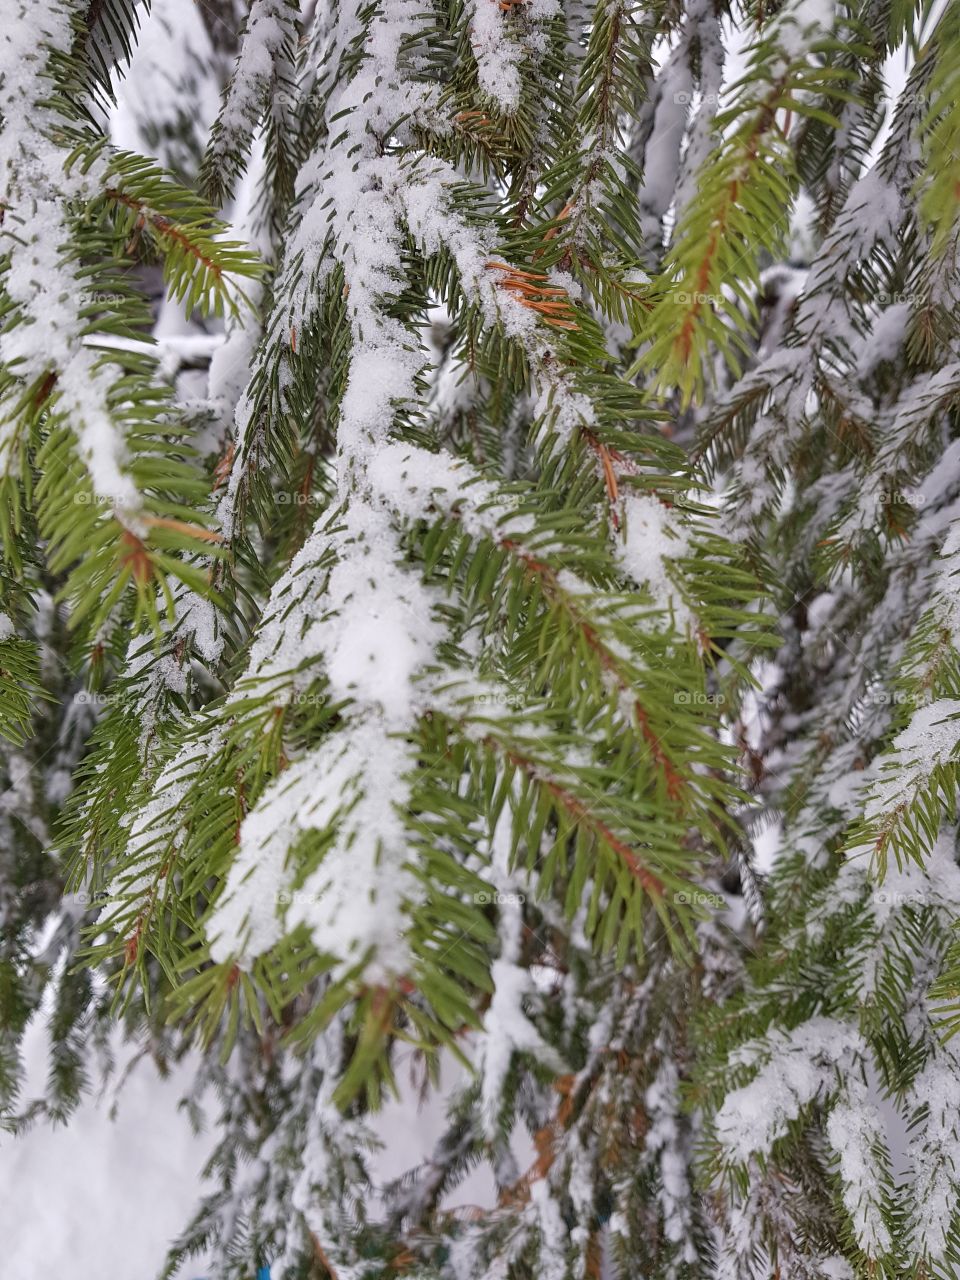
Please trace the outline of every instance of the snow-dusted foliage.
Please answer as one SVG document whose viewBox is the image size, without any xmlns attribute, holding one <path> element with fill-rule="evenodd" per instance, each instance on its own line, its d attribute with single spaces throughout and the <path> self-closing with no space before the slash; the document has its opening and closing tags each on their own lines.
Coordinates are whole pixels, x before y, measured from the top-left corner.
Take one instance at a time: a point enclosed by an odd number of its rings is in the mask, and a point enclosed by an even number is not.
<svg viewBox="0 0 960 1280">
<path fill-rule="evenodd" d="M 13 1127 L 75 1100 L 113 1014 L 159 1059 L 196 1044 L 205 1054 L 188 1107 L 217 1126 L 207 1189 L 166 1264 L 171 1277 L 201 1254 L 209 1277 L 242 1280 L 269 1264 L 272 1280 L 533 1280 L 952 1276 L 960 1264 L 960 1057 L 944 1033 L 959 1026 L 960 540 L 957 199 L 960 182 L 960 4 L 629 4 L 616 0 L 378 0 L 366 6 L 295 0 L 102 0 L 18 1 L 0 35 L 0 536 L 0 1116 Z M 376 1176 L 382 1112 L 405 1052 L 442 1131 L 431 1155 L 386 1184 Z M 50 1009 L 54 1065 L 47 1099 L 19 1099 L 18 1041 L 40 1005 Z M 483 1172 L 484 1202 L 464 1205 L 463 1180 Z"/>
</svg>

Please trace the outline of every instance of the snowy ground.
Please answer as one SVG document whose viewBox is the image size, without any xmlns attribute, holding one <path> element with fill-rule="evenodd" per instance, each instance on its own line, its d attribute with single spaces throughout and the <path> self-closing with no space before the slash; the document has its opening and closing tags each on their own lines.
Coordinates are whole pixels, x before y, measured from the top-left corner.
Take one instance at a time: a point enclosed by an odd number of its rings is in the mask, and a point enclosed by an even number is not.
<svg viewBox="0 0 960 1280">
<path fill-rule="evenodd" d="M 39 1124 L 20 1139 L 0 1134 L 0 1239 L 3 1251 L 2 1280 L 156 1280 L 169 1242 L 187 1223 L 201 1192 L 201 1170 L 212 1143 L 209 1137 L 196 1138 L 177 1103 L 190 1084 L 191 1067 L 186 1064 L 164 1081 L 150 1062 L 140 1061 L 120 1091 L 102 1100 L 88 1099 L 65 1127 Z M 398 1080 L 403 1096 L 385 1107 L 378 1127 L 389 1139 L 375 1161 L 374 1176 L 379 1183 L 397 1176 L 432 1148 L 442 1129 L 442 1113 L 419 1108 L 406 1071 L 399 1069 Z M 27 1098 L 41 1094 L 46 1064 L 46 1040 L 41 1026 L 34 1024 L 26 1037 Z M 492 1204 L 493 1190 L 489 1175 L 480 1169 L 465 1181 L 454 1198 L 454 1204 Z M 182 1280 L 199 1280 L 204 1268 L 183 1271 Z"/>
<path fill-rule="evenodd" d="M 1 1274 L 14 1280 L 155 1280 L 170 1239 L 184 1226 L 195 1204 L 209 1140 L 196 1138 L 177 1104 L 188 1083 L 189 1067 L 163 1081 L 150 1063 L 141 1062 L 132 1073 L 117 1099 L 87 1100 L 67 1126 L 38 1125 L 22 1138 L 0 1135 L 0 1236 L 4 1258 Z M 28 1097 L 40 1093 L 45 1067 L 45 1035 L 38 1025 L 27 1036 Z M 109 1109 L 117 1101 L 117 1117 L 111 1121 Z"/>
</svg>

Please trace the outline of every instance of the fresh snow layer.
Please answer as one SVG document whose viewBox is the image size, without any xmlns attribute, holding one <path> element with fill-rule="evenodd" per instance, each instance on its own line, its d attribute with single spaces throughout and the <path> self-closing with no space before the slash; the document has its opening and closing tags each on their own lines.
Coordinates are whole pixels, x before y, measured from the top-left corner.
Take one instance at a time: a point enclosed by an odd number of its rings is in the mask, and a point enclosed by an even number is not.
<svg viewBox="0 0 960 1280">
<path fill-rule="evenodd" d="M 170 1243 L 189 1220 L 201 1193 L 201 1170 L 212 1148 L 212 1135 L 196 1136 L 178 1104 L 197 1071 L 197 1061 L 188 1059 L 162 1080 L 148 1060 L 137 1064 L 116 1098 L 116 1119 L 110 1119 L 110 1100 L 86 1099 L 64 1127 L 40 1123 L 18 1138 L 0 1132 L 0 1239 L 3 1249 L 3 1275 L 30 1280 L 46 1275 L 79 1280 L 156 1280 Z M 48 1066 L 48 1042 L 41 1022 L 35 1019 L 25 1036 L 26 1098 L 41 1093 Z M 182 1272 L 183 1280 L 204 1276 L 202 1259 Z"/>
</svg>

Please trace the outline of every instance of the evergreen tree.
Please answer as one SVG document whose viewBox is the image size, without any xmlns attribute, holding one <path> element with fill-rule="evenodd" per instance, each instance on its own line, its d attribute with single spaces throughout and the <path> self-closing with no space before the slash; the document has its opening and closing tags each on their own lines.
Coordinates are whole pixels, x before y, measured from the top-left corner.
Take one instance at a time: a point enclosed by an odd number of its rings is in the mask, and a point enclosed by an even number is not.
<svg viewBox="0 0 960 1280">
<path fill-rule="evenodd" d="M 16 0 L 0 38 L 0 535 L 0 765 L 0 1115 L 9 1127 L 70 1110 L 92 1072 L 108 1068 L 113 1021 L 161 1060 L 200 1045 L 195 1114 L 217 1093 L 210 1186 L 166 1263 L 169 1277 L 202 1253 L 212 1277 L 246 1280 L 260 1264 L 286 1280 L 632 1277 L 934 1277 L 960 1274 L 960 971 L 956 792 L 960 776 L 957 484 L 960 4 L 881 4 L 468 0 L 175 2 Z M 384 1188 L 373 1173 L 380 1109 L 411 1046 L 423 1093 L 448 1119 L 432 1157 Z M 43 999 L 53 1012 L 49 1097 L 22 1099 L 19 1041 Z M 480 1163 L 494 1179 L 495 1207 L 455 1213 L 449 1197 Z M 769 877 L 756 856 L 764 832 L 780 833 Z"/>
</svg>

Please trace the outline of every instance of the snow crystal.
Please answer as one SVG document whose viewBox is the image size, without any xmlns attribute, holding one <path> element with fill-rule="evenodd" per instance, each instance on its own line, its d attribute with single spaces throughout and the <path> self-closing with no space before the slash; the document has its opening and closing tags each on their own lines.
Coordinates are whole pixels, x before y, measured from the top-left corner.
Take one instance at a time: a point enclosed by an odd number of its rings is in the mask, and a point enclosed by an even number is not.
<svg viewBox="0 0 960 1280">
<path fill-rule="evenodd" d="M 897 401 L 896 412 L 886 444 L 887 451 L 898 453 L 918 429 L 925 429 L 932 415 L 941 402 L 946 403 L 955 397 L 960 386 L 960 362 L 955 361 L 944 365 L 934 372 L 920 375 L 901 393 Z"/>
<path fill-rule="evenodd" d="M 865 338 L 857 355 L 858 373 L 862 377 L 872 374 L 880 363 L 895 359 L 904 349 L 906 332 L 910 322 L 911 308 L 910 303 L 897 303 L 883 310 L 875 319 L 871 333 Z"/>
<path fill-rule="evenodd" d="M 342 698 L 377 709 L 389 728 L 403 729 L 416 713 L 411 701 L 415 673 L 431 659 L 444 631 L 433 619 L 434 595 L 415 574 L 396 563 L 401 558 L 396 534 L 387 516 L 358 502 L 351 508 L 346 524 L 350 553 L 341 556 L 331 573 L 324 603 L 332 613 L 318 625 L 313 639 L 324 654 L 334 702 Z"/>
<path fill-rule="evenodd" d="M 869 820 L 884 816 L 897 804 L 909 799 L 917 788 L 925 783 L 937 765 L 952 756 L 960 740 L 960 700 L 939 699 L 916 710 L 906 728 L 894 738 L 891 751 L 873 763 L 870 770 L 873 787 L 865 809 L 865 818 Z"/>
<path fill-rule="evenodd" d="M 853 1269 L 847 1261 L 839 1256 L 834 1255 L 820 1259 L 819 1268 L 823 1280 L 855 1280 Z"/>
<path fill-rule="evenodd" d="M 691 1192 L 688 1174 L 688 1153 L 685 1148 L 680 1125 L 679 1074 L 675 1063 L 665 1056 L 652 1083 L 647 1089 L 644 1102 L 650 1123 L 645 1139 L 645 1149 L 659 1156 L 660 1176 L 658 1191 L 663 1216 L 664 1232 L 667 1239 L 676 1244 L 684 1244 L 683 1260 L 692 1265 L 698 1260 L 692 1243 Z"/>
<path fill-rule="evenodd" d="M 425 357 L 422 347 L 389 310 L 404 288 L 404 256 L 409 235 L 429 254 L 444 248 L 453 256 L 465 291 L 488 320 L 524 342 L 538 375 L 538 413 L 561 445 L 597 414 L 550 345 L 550 328 L 503 285 L 504 267 L 491 263 L 495 243 L 458 213 L 452 196 L 463 175 L 443 160 L 410 169 L 396 153 L 383 154 L 376 134 L 403 119 L 429 124 L 440 107 L 437 88 L 405 80 L 398 62 L 404 42 L 423 21 L 418 0 L 389 0 L 371 22 L 363 56 L 350 78 L 335 87 L 327 107 L 327 145 L 303 168 L 303 217 L 289 243 L 276 294 L 293 298 L 278 330 L 304 329 L 335 261 L 341 262 L 352 343 L 337 432 L 337 482 L 341 527 L 316 529 L 273 591 L 238 697 L 255 681 L 275 680 L 278 706 L 322 664 L 332 700 L 346 703 L 345 723 L 322 749 L 294 763 L 270 786 L 244 822 L 239 853 L 216 921 L 218 954 L 256 953 L 279 935 L 276 893 L 287 892 L 294 870 L 284 866 L 287 852 L 302 830 L 336 827 L 335 845 L 285 914 L 285 926 L 301 921 L 331 954 L 357 953 L 367 935 L 348 909 L 349 902 L 367 904 L 376 885 L 383 964 L 402 965 L 402 899 L 414 891 L 403 875 L 403 811 L 408 807 L 410 762 L 400 750 L 381 752 L 397 773 L 372 771 L 353 767 L 353 741 L 393 740 L 410 734 L 424 708 L 417 681 L 431 666 L 445 634 L 435 595 L 403 561 L 401 528 L 436 509 L 456 517 L 470 537 L 521 538 L 534 526 L 465 463 L 392 440 L 397 409 L 415 396 Z M 486 1118 L 493 1114 L 496 1093 L 514 1049 L 546 1056 L 548 1051 L 522 1008 L 533 992 L 504 935 L 488 1022 L 486 1061 Z M 524 6 L 525 57 L 537 57 L 537 24 L 559 10 L 555 0 L 532 0 Z M 663 558 L 684 550 L 679 536 L 642 570 L 654 593 L 667 590 Z M 327 879 L 351 848 L 350 896 L 335 894 Z M 485 0 L 480 29 L 499 34 L 514 17 Z M 235 466 L 222 512 L 229 519 L 243 458 Z M 237 411 L 238 441 L 249 424 L 252 405 L 242 401 Z M 639 566 L 635 535 L 623 554 Z M 344 787 L 351 800 L 348 817 L 338 807 Z"/>
<path fill-rule="evenodd" d="M 483 479 L 467 461 L 445 453 L 433 453 L 401 443 L 387 443 L 380 448 L 368 466 L 368 475 L 378 492 L 389 494 L 390 506 L 404 519 L 411 521 L 421 519 L 431 508 L 438 508 L 447 514 L 456 513 L 460 525 L 468 535 L 501 541 L 505 538 L 518 539 L 534 531 L 533 517 L 518 513 L 513 502 L 502 497 L 497 486 Z"/>
<path fill-rule="evenodd" d="M 540 387 L 534 415 L 544 419 L 544 428 L 556 434 L 558 447 L 564 447 L 581 427 L 594 425 L 597 413 L 589 396 L 578 390 L 550 343 L 547 330 L 534 312 L 509 290 L 500 287 L 506 268 L 490 258 L 495 248 L 489 234 L 468 224 L 451 205 L 451 191 L 460 183 L 460 176 L 452 166 L 436 161 L 429 172 L 419 171 L 416 182 L 408 181 L 398 189 L 410 231 L 428 254 L 443 244 L 454 257 L 464 290 L 481 309 L 488 325 L 500 324 L 508 335 L 523 342 Z M 572 301 L 579 291 L 570 289 L 562 272 L 554 272 L 555 285 L 565 289 Z"/>
<path fill-rule="evenodd" d="M 937 618 L 938 626 L 948 635 L 954 648 L 960 649 L 960 520 L 955 520 L 951 525 L 941 548 L 939 561 L 931 592 L 932 608 Z M 952 488 L 956 473 L 957 458 L 949 456 L 954 453 L 952 447 L 945 452 L 943 462 L 951 461 L 953 465 L 942 478 Z M 923 485 L 925 494 L 928 490 L 928 484 Z"/>
<path fill-rule="evenodd" d="M 496 101 L 504 112 L 512 115 L 519 107 L 521 84 L 520 66 L 524 51 L 519 42 L 510 39 L 507 33 L 507 15 L 494 0 L 473 0 L 470 39 L 476 61 L 479 82 L 482 90 Z"/>
<path fill-rule="evenodd" d="M 840 1071 L 848 1070 L 858 1058 L 866 1055 L 867 1047 L 854 1026 L 824 1017 L 813 1017 L 790 1032 L 774 1032 L 764 1041 L 744 1047 L 736 1056 L 743 1063 L 764 1062 L 751 1083 L 728 1094 L 716 1117 L 716 1131 L 721 1144 L 734 1160 L 744 1164 L 753 1153 L 767 1153 L 805 1106 L 828 1090 Z"/>
<path fill-rule="evenodd" d="M 37 202 L 30 220 L 29 236 L 12 242 L 10 267 L 4 281 L 7 293 L 25 317 L 24 322 L 0 335 L 0 360 L 28 382 L 56 369 L 58 410 L 68 416 L 77 433 L 81 455 L 91 477 L 96 494 L 121 508 L 133 511 L 139 506 L 139 496 L 130 476 L 124 471 L 125 447 L 108 408 L 114 378 L 99 363 L 98 354 L 82 344 L 85 323 L 78 311 L 78 288 L 76 276 L 60 255 L 69 235 L 64 215 L 55 201 Z"/>
<path fill-rule="evenodd" d="M 849 192 L 839 215 L 811 267 L 797 313 L 795 332 L 809 343 L 831 340 L 846 344 L 851 334 L 851 320 L 845 301 L 836 294 L 836 280 L 844 278 L 843 266 L 847 263 L 851 268 L 868 256 L 875 242 L 895 239 L 902 217 L 902 196 L 895 183 L 888 181 L 875 166 L 855 183 Z M 806 343 L 799 343 L 792 350 L 795 358 L 804 351 Z"/>
<path fill-rule="evenodd" d="M 886 1253 L 891 1248 L 891 1237 L 881 1212 L 883 1187 L 878 1175 L 878 1152 L 884 1148 L 885 1129 L 877 1108 L 866 1098 L 863 1086 L 853 1079 L 850 1084 L 853 1097 L 851 1101 L 841 1101 L 832 1109 L 827 1122 L 827 1137 L 840 1158 L 840 1174 L 843 1184 L 843 1199 L 853 1224 L 859 1246 L 869 1256 Z"/>
<path fill-rule="evenodd" d="M 398 405 L 413 397 L 424 356 L 402 324 L 387 312 L 403 287 L 400 191 L 411 185 L 396 156 L 382 155 L 375 136 L 401 116 L 429 106 L 434 91 L 412 92 L 397 68 L 403 42 L 421 18 L 417 0 L 391 0 L 371 23 L 363 61 L 332 96 L 329 111 L 342 119 L 316 161 L 317 197 L 305 212 L 286 261 L 316 262 L 316 280 L 330 270 L 330 255 L 322 252 L 331 227 L 340 245 L 352 345 L 338 425 L 337 491 L 345 514 L 339 530 L 315 529 L 273 592 L 264 625 L 251 653 L 247 680 L 286 677 L 277 702 L 291 696 L 295 668 L 312 678 L 311 664 L 321 657 L 333 701 L 347 704 L 344 721 L 321 746 L 294 763 L 269 786 L 242 824 L 240 847 L 211 927 L 216 955 L 256 956 L 297 924 L 305 925 L 321 950 L 353 964 L 375 950 L 366 975 L 381 980 L 410 964 L 404 939 L 407 905 L 418 893 L 415 879 L 405 867 L 409 847 L 403 816 L 409 807 L 409 773 L 414 765 L 403 742 L 420 715 L 415 678 L 432 660 L 445 631 L 434 615 L 435 595 L 402 561 L 401 519 L 415 513 L 416 478 L 410 487 L 383 461 Z M 301 887 L 293 889 L 288 850 L 307 831 L 333 832 L 333 844 Z M 296 308 L 308 305 L 300 285 L 287 329 L 303 319 Z"/>
<path fill-rule="evenodd" d="M 513 115 L 519 107 L 522 84 L 521 67 L 526 58 L 544 48 L 537 26 L 561 11 L 559 0 L 529 0 L 525 5 L 526 33 L 518 32 L 512 10 L 494 0 L 473 0 L 470 9 L 470 39 L 476 63 L 481 91 L 493 98 L 504 113 Z"/>
<path fill-rule="evenodd" d="M 912 1212 L 909 1224 L 913 1250 L 945 1264 L 960 1186 L 960 1065 L 952 1054 L 936 1054 L 914 1080 L 907 1101 L 910 1110 L 924 1108 L 926 1113 L 924 1121 L 911 1127 L 908 1150 L 908 1157 L 915 1182 L 911 1199 Z"/>
<path fill-rule="evenodd" d="M 530 1183 L 530 1198 L 536 1212 L 541 1234 L 541 1252 L 538 1262 L 538 1280 L 565 1280 L 569 1273 L 566 1263 L 568 1234 L 559 1205 L 552 1194 L 546 1179 L 540 1178 Z"/>
<path fill-rule="evenodd" d="M 8 14 L 0 39 L 0 164 L 7 208 L 6 226 L 15 232 L 4 237 L 9 263 L 3 283 L 22 320 L 0 335 L 0 360 L 28 382 L 55 371 L 58 408 L 70 418 L 96 494 L 122 512 L 134 513 L 141 503 L 132 480 L 124 468 L 125 446 L 108 408 L 114 379 L 100 363 L 99 354 L 84 345 L 85 320 L 80 315 L 84 294 L 74 268 L 62 252 L 70 239 L 65 210 L 69 200 L 95 195 L 104 179 L 107 162 L 101 157 L 82 172 L 77 164 L 68 173 L 64 167 L 65 154 L 49 140 L 60 119 L 48 102 L 50 83 L 47 72 L 48 49 L 66 53 L 73 47 L 72 6 L 50 1 L 16 5 L 20 14 Z"/>
<path fill-rule="evenodd" d="M 874 918 L 879 925 L 885 924 L 897 910 L 909 905 L 917 907 L 927 904 L 948 914 L 960 912 L 960 868 L 957 864 L 952 836 L 942 832 L 925 858 L 922 866 L 912 860 L 907 860 L 901 865 L 890 865 L 882 883 L 875 888 L 872 894 L 872 910 Z"/>
<path fill-rule="evenodd" d="M 647 587 L 657 607 L 673 616 L 679 626 L 683 626 L 692 616 L 675 585 L 671 573 L 671 563 L 690 553 L 687 532 L 680 523 L 656 497 L 630 490 L 623 496 L 624 526 L 622 537 L 615 542 L 616 555 L 623 569 L 633 581 Z"/>
<path fill-rule="evenodd" d="M 159 870 L 159 863 L 169 862 L 168 852 L 182 848 L 185 835 L 182 820 L 187 796 L 204 764 L 222 748 L 222 735 L 217 731 L 206 738 L 202 750 L 195 741 L 188 743 L 164 767 L 153 783 L 150 796 L 140 808 L 125 816 L 124 824 L 129 829 L 124 862 L 110 886 L 110 895 L 99 915 L 99 920 L 108 924 L 118 909 L 128 908 L 137 900 L 156 900 L 162 893 L 168 874 Z"/>
<path fill-rule="evenodd" d="M 318 949 L 349 967 L 375 948 L 377 955 L 367 970 L 370 981 L 385 980 L 390 972 L 402 972 L 406 966 L 404 903 L 419 897 L 416 879 L 405 868 L 408 845 L 402 814 L 409 790 L 404 778 L 413 763 L 403 742 L 384 736 L 382 726 L 374 720 L 354 722 L 285 770 L 266 790 L 241 824 L 239 847 L 221 900 L 208 927 L 213 958 L 222 962 L 231 957 L 246 965 L 301 923 L 308 929 Z M 288 849 L 310 831 L 334 833 L 333 843 L 301 888 L 291 888 Z"/>
<path fill-rule="evenodd" d="M 491 974 L 494 990 L 485 1018 L 479 1049 L 479 1064 L 481 1076 L 481 1116 L 485 1134 L 491 1142 L 497 1135 L 503 1087 L 514 1053 L 529 1053 L 557 1073 L 565 1072 L 566 1066 L 555 1049 L 545 1041 L 524 1011 L 523 1001 L 536 992 L 530 970 L 520 963 L 522 928 L 522 904 L 517 895 L 511 895 L 510 858 L 512 843 L 512 810 L 508 803 L 503 809 L 490 842 L 491 856 L 490 874 L 502 899 L 499 914 L 500 957 L 492 964 Z"/>
<path fill-rule="evenodd" d="M 211 147 L 218 160 L 242 149 L 246 138 L 252 131 L 261 113 L 263 101 L 273 86 L 278 67 L 282 67 L 285 44 L 296 38 L 293 15 L 287 0 L 252 0 L 247 18 L 234 73 L 227 87 L 219 119 L 220 130 L 211 138 Z M 286 93 L 277 97 L 283 103 L 294 91 L 288 87 Z M 279 103 L 274 103 L 272 110 L 280 110 Z"/>
<path fill-rule="evenodd" d="M 551 267 L 547 273 L 550 284 L 554 287 L 563 289 L 569 298 L 575 301 L 580 301 L 583 297 L 583 289 L 581 285 L 572 274 L 557 267 Z"/>
<path fill-rule="evenodd" d="M 829 34 L 833 26 L 835 15 L 835 0 L 793 0 L 777 14 L 775 36 L 771 35 L 785 56 L 791 60 L 798 60 L 807 54 L 811 43 Z"/>
</svg>

